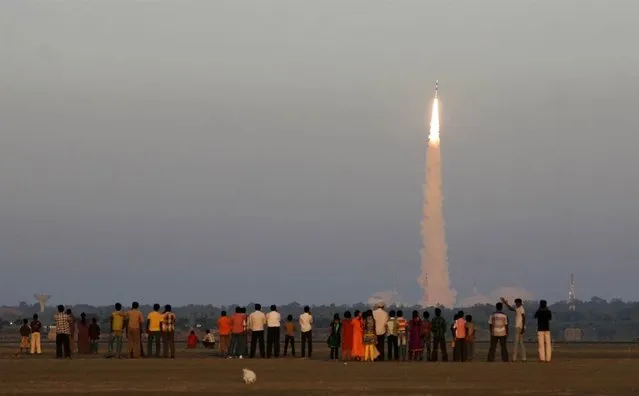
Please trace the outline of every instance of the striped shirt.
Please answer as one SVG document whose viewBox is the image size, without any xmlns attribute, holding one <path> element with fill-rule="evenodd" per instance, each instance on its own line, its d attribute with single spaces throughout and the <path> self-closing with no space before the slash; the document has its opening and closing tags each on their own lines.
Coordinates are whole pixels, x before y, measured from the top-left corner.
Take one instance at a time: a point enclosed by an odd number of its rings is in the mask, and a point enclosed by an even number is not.
<svg viewBox="0 0 639 396">
<path fill-rule="evenodd" d="M 176 315 L 171 312 L 167 312 L 163 314 L 162 329 L 163 332 L 174 332 L 175 330 Z"/>
<path fill-rule="evenodd" d="M 56 327 L 56 334 L 62 334 L 71 335 L 71 319 L 69 315 L 65 313 L 58 313 L 54 315 Z"/>
<path fill-rule="evenodd" d="M 488 322 L 492 327 L 492 336 L 499 337 L 503 337 L 507 335 L 508 318 L 507 315 L 502 312 L 498 311 L 493 313 L 490 317 Z"/>
</svg>

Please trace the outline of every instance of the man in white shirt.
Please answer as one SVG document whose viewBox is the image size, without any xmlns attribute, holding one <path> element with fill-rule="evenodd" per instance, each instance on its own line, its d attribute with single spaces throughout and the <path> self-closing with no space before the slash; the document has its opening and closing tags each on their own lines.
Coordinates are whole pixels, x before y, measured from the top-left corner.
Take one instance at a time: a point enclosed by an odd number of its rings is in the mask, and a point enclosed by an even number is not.
<svg viewBox="0 0 639 396">
<path fill-rule="evenodd" d="M 500 347 L 501 357 L 503 362 L 508 362 L 509 358 L 507 348 L 508 324 L 508 316 L 502 312 L 503 308 L 503 304 L 500 302 L 496 304 L 496 310 L 490 317 L 488 322 L 490 331 L 490 348 L 488 354 L 488 361 L 490 362 L 494 361 L 497 344 L 499 343 Z"/>
<path fill-rule="evenodd" d="M 249 315 L 248 322 L 248 327 L 251 334 L 251 344 L 250 357 L 254 359 L 257 347 L 259 343 L 259 346 L 260 355 L 263 359 L 265 356 L 264 333 L 264 328 L 266 324 L 266 318 L 265 314 L 261 310 L 261 304 L 255 304 L 255 311 Z"/>
<path fill-rule="evenodd" d="M 383 303 L 376 304 L 376 308 L 373 312 L 373 317 L 375 321 L 375 328 L 377 339 L 377 348 L 379 352 L 378 361 L 384 361 L 384 349 L 386 334 L 386 326 L 388 322 L 389 318 L 388 313 L 384 310 L 385 304 Z"/>
<path fill-rule="evenodd" d="M 266 313 L 267 331 L 267 350 L 266 355 L 268 359 L 272 357 L 279 358 L 280 340 L 281 315 L 277 311 L 277 307 L 271 304 L 270 311 L 267 315 Z"/>
<path fill-rule="evenodd" d="M 304 309 L 304 313 L 300 316 L 299 320 L 301 335 L 301 353 L 302 358 L 306 358 L 306 348 L 308 348 L 308 358 L 310 359 L 312 355 L 312 332 L 313 318 L 310 312 L 310 307 L 305 305 Z"/>
<path fill-rule="evenodd" d="M 514 311 L 516 316 L 515 321 L 515 338 L 513 356 L 513 361 L 517 361 L 520 351 L 521 353 L 522 362 L 526 362 L 526 352 L 524 340 L 525 326 L 526 322 L 525 317 L 525 308 L 524 310 L 522 299 L 519 298 L 515 299 L 515 305 L 514 307 L 509 304 L 506 299 L 502 297 L 501 300 L 506 306 L 510 311 Z"/>
</svg>

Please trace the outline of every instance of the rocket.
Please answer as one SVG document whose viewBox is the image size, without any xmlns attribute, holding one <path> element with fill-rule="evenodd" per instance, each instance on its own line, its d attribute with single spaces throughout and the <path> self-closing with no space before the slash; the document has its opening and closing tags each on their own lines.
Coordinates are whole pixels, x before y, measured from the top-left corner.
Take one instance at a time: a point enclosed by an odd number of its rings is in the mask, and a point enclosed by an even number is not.
<svg viewBox="0 0 639 396">
<path fill-rule="evenodd" d="M 438 96 L 438 80 L 436 80 L 435 85 L 435 98 L 439 97 Z"/>
</svg>

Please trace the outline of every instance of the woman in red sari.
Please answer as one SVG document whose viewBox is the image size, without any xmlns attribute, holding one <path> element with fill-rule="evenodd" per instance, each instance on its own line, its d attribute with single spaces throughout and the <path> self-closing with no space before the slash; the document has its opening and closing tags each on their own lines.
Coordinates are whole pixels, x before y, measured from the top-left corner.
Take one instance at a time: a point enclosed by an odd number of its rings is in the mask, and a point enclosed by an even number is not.
<svg viewBox="0 0 639 396">
<path fill-rule="evenodd" d="M 418 360 L 421 355 L 423 351 L 422 334 L 422 321 L 419 315 L 419 311 L 413 311 L 412 318 L 408 325 L 409 329 L 409 360 Z"/>
<path fill-rule="evenodd" d="M 355 311 L 355 318 L 351 320 L 352 328 L 353 339 L 351 354 L 352 358 L 356 360 L 361 360 L 364 358 L 365 350 L 363 339 L 363 326 L 362 315 L 360 311 Z"/>
<path fill-rule="evenodd" d="M 344 314 L 344 319 L 342 322 L 342 339 L 341 337 L 342 345 L 342 359 L 345 361 L 351 360 L 353 344 L 353 330 L 352 317 L 350 311 L 346 311 Z"/>
<path fill-rule="evenodd" d="M 77 339 L 78 353 L 83 354 L 91 354 L 91 347 L 89 333 L 89 324 L 86 317 L 86 313 L 85 315 L 84 311 L 81 315 L 81 319 L 77 326 L 77 333 L 78 335 Z"/>
</svg>

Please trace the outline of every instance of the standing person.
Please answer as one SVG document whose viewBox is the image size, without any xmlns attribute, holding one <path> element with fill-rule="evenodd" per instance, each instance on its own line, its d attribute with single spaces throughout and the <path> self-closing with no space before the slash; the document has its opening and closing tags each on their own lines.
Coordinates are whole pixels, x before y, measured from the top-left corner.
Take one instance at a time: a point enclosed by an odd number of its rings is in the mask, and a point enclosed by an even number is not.
<svg viewBox="0 0 639 396">
<path fill-rule="evenodd" d="M 487 361 L 494 362 L 497 344 L 499 343 L 500 347 L 501 357 L 503 362 L 508 362 L 509 358 L 507 348 L 508 324 L 508 316 L 502 312 L 503 308 L 503 304 L 500 302 L 496 304 L 496 311 L 490 316 L 488 321 L 490 333 L 490 346 Z"/>
<path fill-rule="evenodd" d="M 220 340 L 220 355 L 226 359 L 229 355 L 229 349 L 231 341 L 230 342 L 232 331 L 232 320 L 227 315 L 227 311 L 222 311 L 220 317 L 217 321 L 217 327 Z"/>
<path fill-rule="evenodd" d="M 271 304 L 270 311 L 266 316 L 267 332 L 267 358 L 273 357 L 278 358 L 280 351 L 280 336 L 281 320 L 281 316 L 279 312 L 277 312 L 277 307 Z"/>
<path fill-rule="evenodd" d="M 430 320 L 430 315 L 428 311 L 424 311 L 423 315 L 422 328 L 422 347 L 425 354 L 425 360 L 430 361 L 432 352 L 431 348 L 432 338 L 431 339 L 432 331 L 432 324 Z M 419 360 L 424 360 L 424 354 L 422 353 Z"/>
<path fill-rule="evenodd" d="M 341 342 L 342 356 L 342 360 L 346 361 L 351 360 L 352 357 L 353 339 L 352 316 L 350 311 L 346 311 L 344 314 L 344 318 L 342 322 L 342 330 Z"/>
<path fill-rule="evenodd" d="M 312 358 L 312 336 L 313 318 L 309 306 L 304 306 L 304 313 L 300 316 L 299 321 L 301 333 L 301 355 L 303 359 L 306 358 L 306 350 L 308 350 L 308 359 Z"/>
<path fill-rule="evenodd" d="M 446 337 L 447 325 L 446 320 L 442 316 L 442 312 L 440 308 L 435 308 L 435 317 L 432 321 L 433 348 L 432 355 L 432 361 L 438 361 L 438 350 L 441 350 L 442 357 L 442 361 L 447 362 L 448 358 L 446 341 Z"/>
<path fill-rule="evenodd" d="M 365 349 L 363 341 L 364 334 L 363 331 L 364 324 L 363 321 L 362 314 L 358 309 L 354 313 L 354 317 L 351 322 L 352 326 L 352 335 L 353 333 L 352 342 L 352 349 L 351 354 L 353 359 L 358 360 L 358 361 L 363 359 L 365 354 Z"/>
<path fill-rule="evenodd" d="M 506 299 L 502 297 L 501 302 L 511 311 L 515 312 L 515 337 L 513 355 L 513 361 L 517 361 L 518 357 L 521 352 L 521 361 L 526 363 L 526 349 L 524 339 L 526 320 L 522 299 L 520 298 L 515 299 L 515 307 L 511 306 Z"/>
<path fill-rule="evenodd" d="M 259 350 L 261 358 L 265 358 L 264 330 L 266 323 L 266 318 L 265 314 L 261 310 L 261 304 L 255 304 L 254 308 L 255 308 L 254 312 L 249 315 L 248 320 L 248 326 L 251 333 L 251 343 L 250 358 L 255 358 L 256 350 L 259 344 Z"/>
<path fill-rule="evenodd" d="M 97 321 L 97 318 L 93 317 L 92 322 L 89 326 L 89 336 L 91 349 L 91 353 L 98 354 L 99 343 L 100 335 L 100 328 Z"/>
<path fill-rule="evenodd" d="M 455 335 L 455 347 L 457 350 L 457 361 L 461 362 L 465 362 L 467 359 L 467 350 L 466 346 L 467 330 L 467 325 L 464 313 L 463 311 L 459 311 L 457 315 L 457 319 L 454 323 Z"/>
<path fill-rule="evenodd" d="M 330 329 L 330 334 L 328 340 L 328 345 L 330 349 L 330 359 L 334 361 L 339 361 L 339 350 L 341 343 L 341 324 L 339 314 L 335 313 L 333 319 Z"/>
<path fill-rule="evenodd" d="M 33 319 L 30 324 L 31 334 L 31 340 L 30 351 L 31 355 L 39 355 L 42 353 L 41 348 L 41 332 L 42 324 L 39 320 L 37 314 L 33 314 Z"/>
<path fill-rule="evenodd" d="M 391 361 L 399 359 L 398 342 L 398 330 L 396 314 L 394 310 L 389 311 L 389 320 L 387 321 L 386 328 L 387 343 L 388 345 L 387 360 Z"/>
<path fill-rule="evenodd" d="M 139 310 L 139 302 L 132 302 L 132 309 L 127 312 L 127 325 L 126 329 L 127 333 L 127 357 L 135 359 L 141 357 L 141 331 L 143 320 L 142 314 Z"/>
<path fill-rule="evenodd" d="M 376 331 L 377 341 L 376 346 L 379 353 L 378 361 L 383 361 L 385 357 L 384 348 L 386 336 L 386 325 L 389 319 L 388 313 L 384 309 L 386 305 L 382 302 L 377 304 L 376 308 L 373 312 L 373 317 L 375 321 L 376 327 Z"/>
<path fill-rule="evenodd" d="M 243 353 L 245 356 L 249 356 L 249 342 L 248 338 L 250 331 L 249 327 L 247 309 L 246 307 L 242 307 L 241 311 L 244 316 L 244 349 Z"/>
<path fill-rule="evenodd" d="M 409 323 L 408 328 L 409 326 L 409 360 L 418 360 L 423 352 L 422 333 L 422 321 L 418 311 L 414 310 L 412 313 L 412 318 Z"/>
<path fill-rule="evenodd" d="M 155 357 L 160 357 L 160 349 L 162 330 L 161 332 L 161 327 L 163 319 L 163 315 L 159 311 L 161 306 L 157 303 L 153 305 L 153 311 L 148 314 L 146 326 L 148 338 L 147 341 L 147 353 L 148 357 L 153 356 L 153 346 L 155 343 Z"/>
<path fill-rule="evenodd" d="M 230 352 L 229 357 L 236 357 L 242 359 L 245 352 L 246 334 L 245 336 L 246 331 L 245 322 L 246 318 L 241 307 L 236 307 L 235 312 L 231 320 L 232 326 L 232 331 Z"/>
<path fill-rule="evenodd" d="M 162 331 L 163 347 L 163 357 L 166 358 L 170 357 L 171 359 L 175 359 L 175 331 L 176 315 L 172 311 L 171 305 L 165 305 L 164 313 L 162 314 L 163 318 L 161 327 Z"/>
<path fill-rule="evenodd" d="M 455 324 L 458 318 L 459 318 L 458 313 L 456 313 L 453 318 L 452 322 L 450 326 L 451 336 L 451 340 L 452 338 L 451 344 L 453 351 L 453 361 L 459 361 L 459 350 L 456 346 Z"/>
<path fill-rule="evenodd" d="M 30 344 L 30 339 L 31 331 L 28 319 L 23 319 L 23 325 L 19 328 L 20 338 L 20 342 L 19 353 L 27 354 L 29 352 Z"/>
<path fill-rule="evenodd" d="M 86 315 L 83 311 L 80 316 L 80 321 L 77 326 L 77 349 L 79 354 L 91 354 L 91 343 L 89 335 L 89 324 L 86 317 Z"/>
<path fill-rule="evenodd" d="M 121 358 L 122 347 L 123 343 L 123 335 L 125 315 L 121 312 L 122 306 L 120 303 L 115 303 L 115 311 L 112 312 L 110 318 L 110 332 L 108 344 L 108 348 L 107 357 L 114 357 L 114 346 L 115 348 L 115 355 L 118 359 Z"/>
<path fill-rule="evenodd" d="M 363 341 L 365 349 L 364 354 L 364 361 L 368 361 L 373 362 L 378 356 L 378 352 L 376 348 L 377 339 L 376 332 L 376 325 L 374 317 L 372 312 L 373 311 L 369 310 L 364 313 L 363 317 L 364 321 L 364 332 Z"/>
<path fill-rule="evenodd" d="M 58 313 L 54 315 L 56 335 L 56 358 L 71 358 L 71 347 L 70 343 L 71 327 L 71 317 L 65 312 L 63 304 L 57 307 Z"/>
<path fill-rule="evenodd" d="M 474 353 L 476 334 L 476 328 L 472 315 L 466 315 L 466 320 L 467 332 L 466 337 L 467 361 L 473 361 L 474 357 Z"/>
<path fill-rule="evenodd" d="M 287 356 L 287 350 L 290 342 L 291 352 L 293 357 L 295 357 L 295 340 L 296 326 L 293 320 L 293 316 L 289 314 L 285 325 L 285 339 L 284 352 L 283 356 Z"/>
<path fill-rule="evenodd" d="M 398 343 L 399 355 L 401 361 L 406 361 L 407 357 L 408 341 L 408 322 L 403 316 L 403 311 L 398 309 L 397 314 L 397 325 Z"/>
<path fill-rule="evenodd" d="M 73 314 L 71 309 L 67 309 L 67 311 L 66 312 L 69 318 L 70 324 L 70 336 L 69 334 L 70 342 L 70 347 L 73 352 L 77 352 L 76 347 L 75 339 L 76 329 L 76 319 Z"/>
<path fill-rule="evenodd" d="M 535 313 L 534 317 L 537 321 L 538 348 L 539 358 L 540 362 L 544 362 L 548 363 L 551 361 L 552 353 L 550 326 L 550 322 L 552 319 L 551 311 L 548 309 L 546 300 L 540 300 L 539 308 Z"/>
</svg>

